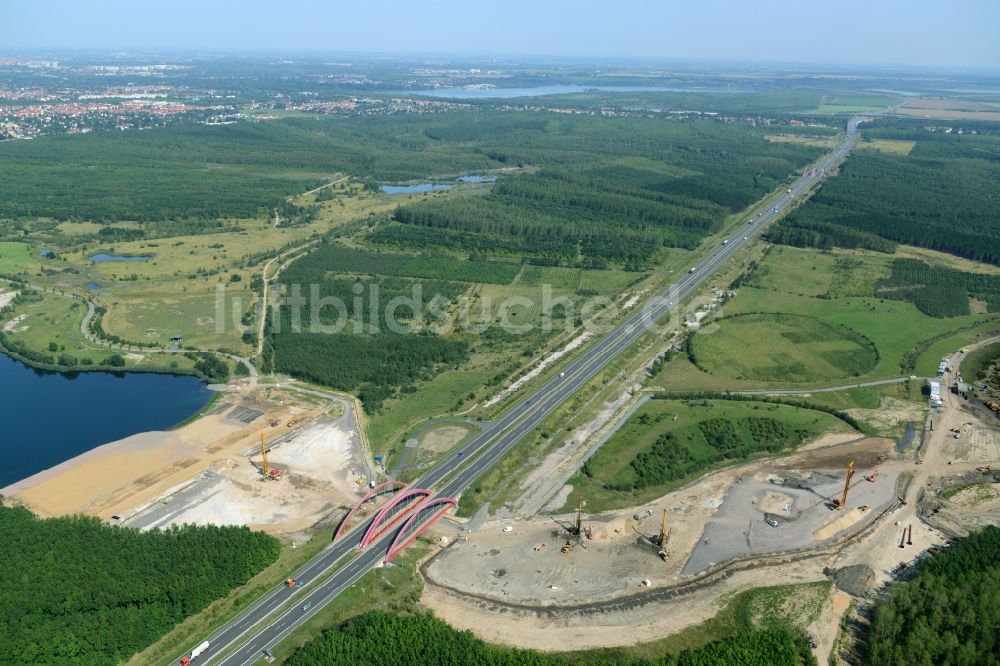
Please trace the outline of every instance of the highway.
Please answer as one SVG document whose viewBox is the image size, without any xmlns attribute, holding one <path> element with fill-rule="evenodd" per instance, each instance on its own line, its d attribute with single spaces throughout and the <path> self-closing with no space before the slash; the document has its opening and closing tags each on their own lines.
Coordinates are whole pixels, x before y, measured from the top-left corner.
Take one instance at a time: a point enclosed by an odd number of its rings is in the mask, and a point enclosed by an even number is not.
<svg viewBox="0 0 1000 666">
<path fill-rule="evenodd" d="M 732 232 L 733 236 L 718 245 L 679 279 L 646 303 L 582 353 L 566 367 L 410 486 L 431 489 L 438 495 L 456 497 L 577 391 L 584 386 L 616 357 L 695 291 L 727 261 L 755 238 L 769 222 L 779 216 L 793 201 L 825 176 L 825 172 L 850 150 L 855 143 L 857 126 L 864 118 L 857 115 L 849 121 L 843 141 L 836 149 L 813 164 L 785 192 L 767 199 L 765 210 Z M 363 551 L 356 550 L 366 524 L 362 524 L 321 552 L 291 576 L 304 583 L 301 587 L 292 589 L 280 586 L 268 592 L 235 618 L 208 637 L 209 649 L 192 662 L 197 666 L 204 663 L 244 666 L 257 660 L 344 590 L 382 562 L 395 531 L 390 530 Z M 228 657 L 223 654 L 242 642 Z M 323 576 L 339 566 L 333 575 Z M 292 598 L 296 602 L 283 608 Z"/>
</svg>

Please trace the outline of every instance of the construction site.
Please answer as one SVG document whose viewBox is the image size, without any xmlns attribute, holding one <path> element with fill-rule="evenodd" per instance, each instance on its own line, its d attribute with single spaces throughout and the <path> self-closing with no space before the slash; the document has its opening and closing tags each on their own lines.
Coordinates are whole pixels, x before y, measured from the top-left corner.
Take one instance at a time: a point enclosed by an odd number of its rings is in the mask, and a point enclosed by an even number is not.
<svg viewBox="0 0 1000 666">
<path fill-rule="evenodd" d="M 142 433 L 104 445 L 3 489 L 2 495 L 45 516 L 82 513 L 143 530 L 180 524 L 244 525 L 278 535 L 296 535 L 324 520 L 335 520 L 335 514 L 352 504 L 376 474 L 361 436 L 354 401 L 331 394 L 312 394 L 283 387 L 257 387 L 233 382 L 203 416 L 175 430 Z"/>
<path fill-rule="evenodd" d="M 916 560 L 937 554 L 952 539 L 987 524 L 1000 524 L 1000 474 L 995 469 L 1000 458 L 1000 430 L 992 413 L 974 407 L 959 393 L 944 392 L 925 418 L 923 438 L 897 441 L 876 437 L 826 436 L 783 458 L 750 463 L 714 473 L 641 507 L 590 515 L 582 501 L 572 513 L 526 519 L 497 519 L 474 525 L 424 562 L 424 603 L 449 622 L 493 642 L 542 650 L 633 645 L 678 632 L 715 616 L 736 593 L 760 587 L 828 581 L 834 584 L 817 614 L 802 620 L 820 662 L 828 660 L 850 602 L 870 600 L 884 584 L 908 572 Z M 958 354 L 941 380 L 946 386 L 957 382 Z M 815 594 L 815 586 L 801 586 L 802 594 Z"/>
</svg>

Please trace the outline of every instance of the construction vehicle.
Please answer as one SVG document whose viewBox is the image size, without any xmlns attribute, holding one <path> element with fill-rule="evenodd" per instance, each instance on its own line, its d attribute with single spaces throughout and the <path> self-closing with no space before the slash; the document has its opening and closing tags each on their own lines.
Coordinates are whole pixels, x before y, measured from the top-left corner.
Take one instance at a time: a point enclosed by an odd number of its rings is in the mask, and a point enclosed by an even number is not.
<svg viewBox="0 0 1000 666">
<path fill-rule="evenodd" d="M 869 475 L 865 477 L 867 481 L 874 483 L 877 479 L 878 475 L 878 468 L 876 467 L 873 472 Z"/>
<path fill-rule="evenodd" d="M 295 588 L 299 583 L 298 579 L 292 578 L 288 578 L 284 583 L 287 588 Z"/>
<path fill-rule="evenodd" d="M 582 509 L 584 505 L 584 501 L 581 499 L 578 505 L 578 512 L 574 528 L 570 530 L 570 533 L 575 536 L 579 537 L 584 534 L 582 522 Z"/>
<path fill-rule="evenodd" d="M 860 512 L 861 511 L 864 512 L 868 511 L 870 507 L 866 504 L 864 504 L 859 507 Z"/>
<path fill-rule="evenodd" d="M 283 470 L 270 467 L 267 460 L 267 452 L 264 434 L 261 432 L 261 441 L 262 463 L 260 470 L 259 470 L 264 479 L 273 480 L 280 480 L 283 474 Z"/>
<path fill-rule="evenodd" d="M 565 544 L 560 548 L 560 553 L 568 553 L 572 551 L 576 543 L 568 539 Z"/>
<path fill-rule="evenodd" d="M 667 542 L 669 537 L 666 526 L 667 510 L 664 508 L 661 527 L 657 543 L 658 547 L 658 556 L 664 561 L 668 561 L 669 557 L 669 553 L 666 549 Z"/>
<path fill-rule="evenodd" d="M 854 471 L 854 461 L 852 460 L 848 465 L 843 494 L 842 498 L 834 498 L 832 502 L 832 509 L 840 509 L 845 507 L 846 505 L 850 483 L 852 479 Z"/>
</svg>

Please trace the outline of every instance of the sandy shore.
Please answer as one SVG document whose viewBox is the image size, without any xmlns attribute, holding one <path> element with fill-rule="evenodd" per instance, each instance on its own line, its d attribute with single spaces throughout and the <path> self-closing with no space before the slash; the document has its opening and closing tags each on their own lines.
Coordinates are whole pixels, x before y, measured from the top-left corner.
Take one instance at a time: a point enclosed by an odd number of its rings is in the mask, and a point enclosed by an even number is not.
<svg viewBox="0 0 1000 666">
<path fill-rule="evenodd" d="M 218 413 L 206 415 L 176 430 L 145 432 L 100 446 L 0 490 L 0 494 L 27 506 L 40 515 L 49 516 L 82 513 L 105 519 L 148 501 L 185 482 L 214 465 L 253 446 L 262 431 L 270 436 L 282 432 L 281 426 L 269 427 L 273 419 L 284 420 L 291 413 L 301 409 L 271 404 L 263 416 L 248 424 L 228 415 L 236 408 L 229 407 Z"/>
</svg>

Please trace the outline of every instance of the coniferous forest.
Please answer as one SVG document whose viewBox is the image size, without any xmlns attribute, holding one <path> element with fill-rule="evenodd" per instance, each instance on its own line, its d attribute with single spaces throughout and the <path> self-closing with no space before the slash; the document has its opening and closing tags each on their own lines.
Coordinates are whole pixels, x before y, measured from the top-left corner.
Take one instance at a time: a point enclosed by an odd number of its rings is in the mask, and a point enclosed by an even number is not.
<svg viewBox="0 0 1000 666">
<path fill-rule="evenodd" d="M 76 516 L 39 520 L 25 508 L 0 507 L 0 561 L 0 643 L 0 664 L 44 664 L 103 665 L 121 663 L 157 640 L 173 626 L 239 586 L 277 559 L 281 543 L 267 534 L 237 527 L 191 526 L 144 532 L 106 525 L 96 518 Z"/>
<path fill-rule="evenodd" d="M 936 664 L 960 666 L 987 666 L 1000 663 L 1000 527 L 990 526 L 972 535 L 934 557 L 923 560 L 913 580 L 895 583 L 891 586 L 889 599 L 877 603 L 866 641 L 867 663 L 883 666 L 901 666 L 911 664 Z"/>
</svg>

